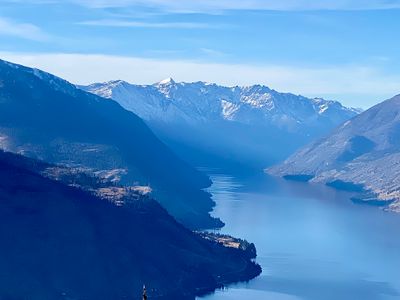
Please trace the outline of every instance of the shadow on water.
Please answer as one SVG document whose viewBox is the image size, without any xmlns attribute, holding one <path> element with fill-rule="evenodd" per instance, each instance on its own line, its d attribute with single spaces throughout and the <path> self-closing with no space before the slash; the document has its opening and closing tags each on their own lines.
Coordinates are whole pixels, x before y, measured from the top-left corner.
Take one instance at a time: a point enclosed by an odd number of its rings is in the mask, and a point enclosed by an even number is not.
<svg viewBox="0 0 400 300">
<path fill-rule="evenodd" d="M 377 300 L 382 299 L 382 295 L 397 297 L 399 296 L 396 290 L 387 283 L 383 282 L 376 282 L 365 280 L 358 280 L 352 279 L 340 281 L 329 280 L 307 279 L 301 279 L 275 278 L 265 278 L 268 282 L 268 287 L 263 287 L 263 285 L 257 286 L 257 284 L 253 285 L 252 289 L 272 291 L 285 294 L 298 296 L 300 299 L 325 300 L 350 299 Z"/>
<path fill-rule="evenodd" d="M 207 170 L 215 184 L 209 190 L 217 204 L 213 213 L 227 224 L 221 231 L 235 236 L 242 237 L 256 244 L 258 255 L 257 261 L 263 268 L 263 275 L 248 283 L 238 284 L 204 298 L 208 300 L 265 299 L 281 300 L 292 299 L 329 300 L 338 299 L 345 300 L 364 299 L 368 300 L 387 299 L 400 299 L 400 239 L 397 233 L 400 226 L 400 215 L 387 213 L 375 207 L 357 205 L 350 201 L 352 193 L 340 191 L 324 186 L 272 178 L 264 174 L 224 174 L 215 170 Z"/>
</svg>

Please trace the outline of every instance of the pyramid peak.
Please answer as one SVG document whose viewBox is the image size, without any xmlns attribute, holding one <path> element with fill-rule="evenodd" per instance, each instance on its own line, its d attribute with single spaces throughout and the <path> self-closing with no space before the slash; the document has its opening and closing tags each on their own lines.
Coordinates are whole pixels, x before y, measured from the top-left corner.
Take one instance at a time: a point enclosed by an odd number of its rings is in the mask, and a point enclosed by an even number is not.
<svg viewBox="0 0 400 300">
<path fill-rule="evenodd" d="M 169 84 L 175 84 L 175 80 L 174 82 L 173 78 L 169 77 L 159 82 L 158 84 L 164 85 Z"/>
</svg>

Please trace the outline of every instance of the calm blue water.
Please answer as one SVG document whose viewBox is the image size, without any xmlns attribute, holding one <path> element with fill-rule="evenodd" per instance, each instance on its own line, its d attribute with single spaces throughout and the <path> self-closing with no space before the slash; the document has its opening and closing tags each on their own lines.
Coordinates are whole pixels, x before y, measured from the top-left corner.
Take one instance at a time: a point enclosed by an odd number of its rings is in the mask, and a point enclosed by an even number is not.
<svg viewBox="0 0 400 300">
<path fill-rule="evenodd" d="M 267 299 L 280 300 L 292 299 L 329 300 L 353 300 L 400 299 L 400 215 L 384 212 L 374 207 L 353 204 L 349 199 L 350 195 L 326 187 L 285 181 L 278 179 L 272 179 L 264 175 L 241 177 L 219 174 L 211 174 L 214 184 L 210 189 L 217 204 L 213 214 L 221 218 L 227 224 L 221 231 L 238 237 L 242 237 L 256 244 L 258 255 L 257 261 L 261 264 L 263 271 L 262 275 L 248 283 L 238 284 L 201 299 L 209 300 Z"/>
</svg>

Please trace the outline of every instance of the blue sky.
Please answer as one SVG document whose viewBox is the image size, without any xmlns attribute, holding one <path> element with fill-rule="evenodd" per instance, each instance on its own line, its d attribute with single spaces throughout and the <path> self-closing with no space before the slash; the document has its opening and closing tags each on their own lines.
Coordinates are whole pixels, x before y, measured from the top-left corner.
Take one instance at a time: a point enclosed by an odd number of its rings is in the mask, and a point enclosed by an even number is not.
<svg viewBox="0 0 400 300">
<path fill-rule="evenodd" d="M 280 91 L 336 99 L 348 105 L 366 108 L 400 92 L 400 0 L 319 0 L 313 1 L 297 0 L 265 1 L 257 0 L 199 0 L 195 1 L 169 0 L 1 0 L 0 5 L 0 57 L 11 61 L 41 68 L 79 84 L 119 79 L 142 84 L 155 82 L 169 76 L 178 81 L 195 81 L 199 80 L 231 85 L 265 84 Z"/>
</svg>

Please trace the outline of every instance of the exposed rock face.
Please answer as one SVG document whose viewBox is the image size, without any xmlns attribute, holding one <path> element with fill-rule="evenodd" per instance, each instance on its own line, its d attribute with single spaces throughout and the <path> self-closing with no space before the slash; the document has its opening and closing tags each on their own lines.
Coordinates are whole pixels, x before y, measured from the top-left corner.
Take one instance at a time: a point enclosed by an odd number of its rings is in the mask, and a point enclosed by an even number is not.
<svg viewBox="0 0 400 300">
<path fill-rule="evenodd" d="M 208 157 L 212 163 L 229 161 L 247 166 L 262 168 L 267 164 L 284 158 L 300 146 L 356 115 L 359 111 L 342 106 L 339 102 L 320 99 L 312 99 L 288 93 L 280 93 L 265 86 L 256 85 L 245 87 L 226 87 L 202 82 L 188 83 L 178 83 L 170 79 L 151 85 L 135 85 L 122 81 L 115 81 L 94 84 L 81 88 L 106 98 L 114 99 L 125 108 L 135 113 L 145 120 L 154 131 L 172 148 L 192 163 L 204 163 Z"/>
<path fill-rule="evenodd" d="M 267 170 L 272 174 L 281 176 L 306 175 L 313 182 L 321 182 L 359 192 L 361 188 L 365 194 L 360 196 L 362 200 L 372 203 L 379 201 L 386 202 L 390 209 L 398 211 L 400 198 L 400 96 L 396 96 L 373 107 L 335 129 L 331 134 L 306 146 L 290 157 L 283 163 Z"/>
</svg>

